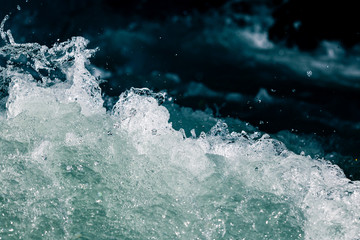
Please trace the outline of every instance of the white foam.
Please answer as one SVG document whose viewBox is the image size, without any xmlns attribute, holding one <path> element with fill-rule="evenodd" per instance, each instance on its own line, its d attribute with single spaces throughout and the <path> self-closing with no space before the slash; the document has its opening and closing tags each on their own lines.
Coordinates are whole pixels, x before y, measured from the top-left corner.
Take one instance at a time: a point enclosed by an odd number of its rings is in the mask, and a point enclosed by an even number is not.
<svg viewBox="0 0 360 240">
<path fill-rule="evenodd" d="M 9 58 L 16 58 L 17 52 L 28 53 L 31 60 L 37 59 L 32 67 L 36 70 L 43 69 L 59 69 L 66 74 L 64 79 L 47 79 L 47 83 L 35 81 L 34 77 L 19 67 L 7 66 L 5 75 L 10 79 L 7 118 L 0 118 L 0 180 L 2 184 L 0 191 L 0 236 L 6 238 L 13 237 L 27 239 L 33 236 L 54 239 L 81 237 L 92 239 L 126 238 L 237 239 L 356 239 L 360 237 L 360 183 L 346 178 L 340 168 L 324 160 L 317 160 L 288 151 L 284 144 L 265 135 L 230 132 L 225 121 L 219 121 L 208 133 L 191 131 L 192 136 L 186 137 L 184 131 L 176 131 L 169 121 L 171 112 L 176 111 L 177 115 L 173 121 L 183 121 L 190 125 L 193 120 L 206 123 L 215 119 L 204 112 L 192 113 L 173 105 L 165 107 L 160 104 L 167 98 L 162 93 L 156 94 L 147 89 L 131 89 L 121 95 L 112 112 L 108 114 L 102 106 L 101 92 L 95 79 L 86 69 L 87 60 L 93 52 L 85 49 L 87 42 L 84 38 L 74 38 L 49 48 L 35 44 L 14 44 L 10 42 L 0 49 L 0 53 L 14 54 Z"/>
</svg>

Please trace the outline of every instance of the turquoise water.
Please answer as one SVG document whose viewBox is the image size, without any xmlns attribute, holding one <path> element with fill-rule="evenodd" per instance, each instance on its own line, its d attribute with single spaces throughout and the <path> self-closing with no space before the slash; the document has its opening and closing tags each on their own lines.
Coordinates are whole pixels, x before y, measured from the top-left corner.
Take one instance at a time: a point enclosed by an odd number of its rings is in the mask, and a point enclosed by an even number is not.
<svg viewBox="0 0 360 240">
<path fill-rule="evenodd" d="M 49 48 L 36 43 L 18 44 L 12 39 L 11 32 L 4 32 L 4 20 L 1 26 L 1 36 L 5 43 L 0 49 L 0 54 L 9 60 L 0 71 L 0 82 L 8 94 L 3 100 L 4 108 L 0 116 L 0 239 L 347 239 L 351 240 L 360 239 L 360 182 L 347 179 L 340 168 L 325 160 L 316 160 L 304 155 L 298 155 L 288 150 L 285 144 L 265 134 L 254 132 L 241 121 L 216 119 L 208 113 L 186 109 L 170 103 L 162 104 L 168 97 L 162 93 L 154 93 L 147 89 L 132 89 L 122 94 L 112 110 L 108 111 L 104 108 L 98 81 L 89 71 L 89 59 L 96 51 L 86 49 L 87 40 L 78 36 Z M 225 121 L 236 122 L 238 132 L 230 132 Z"/>
</svg>

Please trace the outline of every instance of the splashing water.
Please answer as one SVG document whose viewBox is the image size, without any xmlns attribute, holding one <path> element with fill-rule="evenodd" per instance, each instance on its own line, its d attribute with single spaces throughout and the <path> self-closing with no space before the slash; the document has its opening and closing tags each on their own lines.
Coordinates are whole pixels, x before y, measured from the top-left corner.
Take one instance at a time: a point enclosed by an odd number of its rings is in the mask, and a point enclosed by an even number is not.
<svg viewBox="0 0 360 240">
<path fill-rule="evenodd" d="M 201 132 L 197 138 L 194 129 L 190 138 L 186 137 L 183 129 L 175 130 L 169 121 L 171 106 L 162 106 L 165 96 L 146 89 L 132 89 L 122 94 L 111 112 L 105 112 L 97 79 L 87 71 L 88 60 L 96 50 L 86 50 L 87 40 L 78 36 L 50 48 L 36 43 L 17 44 L 9 31 L 4 31 L 5 18 L 0 27 L 1 36 L 5 43 L 0 49 L 0 56 L 7 59 L 6 66 L 0 68 L 0 82 L 6 104 L 5 114 L 0 116 L 0 239 L 347 239 L 352 240 L 360 238 L 360 185 L 358 181 L 349 182 L 339 167 L 324 160 L 316 160 L 289 152 L 283 143 L 264 135 L 230 132 L 224 121 L 218 121 L 208 133 Z M 206 122 L 210 115 L 181 112 L 175 117 L 185 122 Z"/>
</svg>

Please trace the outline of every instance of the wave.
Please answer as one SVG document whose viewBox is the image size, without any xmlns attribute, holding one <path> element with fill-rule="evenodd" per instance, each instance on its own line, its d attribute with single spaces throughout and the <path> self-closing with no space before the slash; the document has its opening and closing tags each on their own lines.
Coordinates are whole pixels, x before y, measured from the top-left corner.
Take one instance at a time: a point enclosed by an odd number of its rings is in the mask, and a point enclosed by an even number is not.
<svg viewBox="0 0 360 240">
<path fill-rule="evenodd" d="M 0 117 L 0 238 L 8 239 L 144 239 L 360 239 L 360 182 L 347 179 L 339 167 L 325 160 L 316 159 L 289 151 L 285 144 L 262 133 L 245 131 L 231 132 L 224 119 L 217 119 L 205 112 L 196 112 L 171 104 L 162 104 L 168 99 L 164 93 L 155 93 L 147 89 L 132 88 L 121 95 L 111 111 L 105 110 L 98 79 L 89 72 L 89 58 L 96 52 L 86 48 L 88 41 L 81 37 L 74 37 L 70 40 L 49 47 L 34 43 L 17 44 L 9 31 L 4 31 L 5 18 L 1 25 L 1 36 L 5 43 L 0 49 L 0 55 L 7 60 L 5 66 L 0 69 L 0 80 L 3 91 L 4 112 Z M 209 131 L 196 132 L 191 126 L 200 126 L 215 122 Z M 186 129 L 176 130 L 170 120 L 170 111 L 172 122 L 183 122 Z M 242 121 L 238 126 L 247 126 Z M 190 129 L 190 136 L 185 132 Z"/>
</svg>

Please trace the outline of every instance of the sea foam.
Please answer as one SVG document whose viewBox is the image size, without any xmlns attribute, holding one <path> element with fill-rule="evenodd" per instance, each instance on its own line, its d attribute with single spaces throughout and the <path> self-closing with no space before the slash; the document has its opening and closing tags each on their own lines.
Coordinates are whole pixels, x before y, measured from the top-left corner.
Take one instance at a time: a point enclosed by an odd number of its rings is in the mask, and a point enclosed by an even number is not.
<svg viewBox="0 0 360 240">
<path fill-rule="evenodd" d="M 347 239 L 352 240 L 360 238 L 360 183 L 346 178 L 340 168 L 325 160 L 317 160 L 290 152 L 283 143 L 266 134 L 229 131 L 225 120 L 217 120 L 207 113 L 184 110 L 173 104 L 163 105 L 166 95 L 148 90 L 133 88 L 123 93 L 111 111 L 106 112 L 97 79 L 88 72 L 89 59 L 95 51 L 86 49 L 87 40 L 79 36 L 49 48 L 36 43 L 16 44 L 10 31 L 4 31 L 5 19 L 1 24 L 1 36 L 6 44 L 0 48 L 0 55 L 8 60 L 0 70 L 0 80 L 6 101 L 6 114 L 0 117 L 0 239 L 275 239 Z M 178 113 L 171 120 L 181 126 L 180 122 L 196 125 L 200 122 L 216 122 L 208 132 L 196 132 L 192 130 L 189 138 L 184 129 L 176 130 L 169 120 L 170 112 Z"/>
</svg>

